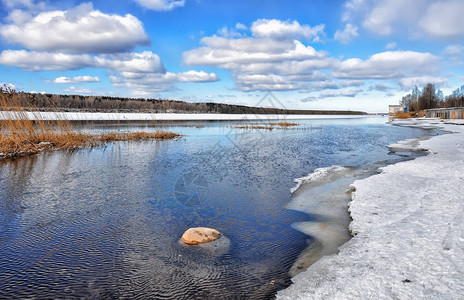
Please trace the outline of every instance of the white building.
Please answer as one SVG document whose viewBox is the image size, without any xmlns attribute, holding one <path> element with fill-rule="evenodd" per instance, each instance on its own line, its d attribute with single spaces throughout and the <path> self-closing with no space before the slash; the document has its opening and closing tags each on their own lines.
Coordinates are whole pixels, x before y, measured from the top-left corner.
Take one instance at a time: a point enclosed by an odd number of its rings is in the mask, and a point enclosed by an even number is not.
<svg viewBox="0 0 464 300">
<path fill-rule="evenodd" d="M 404 110 L 402 105 L 389 105 L 389 115 L 394 115 L 399 112 L 403 112 Z"/>
</svg>

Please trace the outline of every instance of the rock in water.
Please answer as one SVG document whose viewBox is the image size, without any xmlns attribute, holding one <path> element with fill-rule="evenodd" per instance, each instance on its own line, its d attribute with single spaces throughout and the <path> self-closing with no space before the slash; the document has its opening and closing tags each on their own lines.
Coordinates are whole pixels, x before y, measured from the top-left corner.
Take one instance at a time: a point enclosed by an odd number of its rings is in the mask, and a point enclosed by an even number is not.
<svg viewBox="0 0 464 300">
<path fill-rule="evenodd" d="M 195 245 L 212 242 L 220 238 L 221 237 L 221 233 L 215 229 L 203 227 L 198 227 L 194 228 L 191 228 L 184 232 L 181 239 L 183 243 L 187 244 L 188 245 Z"/>
</svg>

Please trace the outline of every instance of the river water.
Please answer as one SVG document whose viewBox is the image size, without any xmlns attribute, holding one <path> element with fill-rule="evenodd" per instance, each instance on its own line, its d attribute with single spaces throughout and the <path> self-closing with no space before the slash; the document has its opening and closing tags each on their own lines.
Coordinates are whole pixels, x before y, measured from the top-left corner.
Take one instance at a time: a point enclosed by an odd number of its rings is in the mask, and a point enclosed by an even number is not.
<svg viewBox="0 0 464 300">
<path fill-rule="evenodd" d="M 0 160 L 0 298 L 64 298 L 241 299 L 268 299 L 291 283 L 289 271 L 300 254 L 314 239 L 291 227 L 294 223 L 311 221 L 311 215 L 285 208 L 291 197 L 289 190 L 296 184 L 292 180 L 305 175 L 317 168 L 338 165 L 358 168 L 366 165 L 391 163 L 405 158 L 389 152 L 387 145 L 399 140 L 437 133 L 421 129 L 397 127 L 385 124 L 386 119 L 379 116 L 353 119 L 326 119 L 297 121 L 301 124 L 294 129 L 248 130 L 235 128 L 235 122 L 169 123 L 107 123 L 79 125 L 81 129 L 94 132 L 118 130 L 131 131 L 165 129 L 186 135 L 175 141 L 117 142 L 103 147 L 73 151 L 53 151 L 35 156 Z M 217 228 L 226 238 L 227 243 L 215 248 L 182 245 L 179 240 L 186 228 L 199 226 Z"/>
</svg>

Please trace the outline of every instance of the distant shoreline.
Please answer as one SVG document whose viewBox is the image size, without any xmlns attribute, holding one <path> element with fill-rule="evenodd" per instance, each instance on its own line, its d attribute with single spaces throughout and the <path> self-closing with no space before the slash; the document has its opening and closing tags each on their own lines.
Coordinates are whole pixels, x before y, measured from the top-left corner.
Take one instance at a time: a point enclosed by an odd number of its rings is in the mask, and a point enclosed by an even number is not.
<svg viewBox="0 0 464 300">
<path fill-rule="evenodd" d="M 229 114 L 207 113 L 112 113 L 90 112 L 65 112 L 43 111 L 27 111 L 20 114 L 25 114 L 29 120 L 48 120 L 52 121 L 56 120 L 79 121 L 235 121 L 243 121 L 258 120 L 263 121 L 292 119 L 290 120 L 305 119 L 361 118 L 372 117 L 366 114 L 356 115 L 350 115 L 306 114 L 302 115 L 292 114 Z M 0 120 L 16 119 L 19 113 L 13 111 L 0 111 Z"/>
</svg>

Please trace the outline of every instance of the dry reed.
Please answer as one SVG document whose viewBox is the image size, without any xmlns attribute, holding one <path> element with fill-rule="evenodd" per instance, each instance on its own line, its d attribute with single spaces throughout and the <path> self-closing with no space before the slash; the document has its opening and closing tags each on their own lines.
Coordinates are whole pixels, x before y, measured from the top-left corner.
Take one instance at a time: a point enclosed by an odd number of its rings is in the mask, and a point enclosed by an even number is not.
<svg viewBox="0 0 464 300">
<path fill-rule="evenodd" d="M 282 121 L 281 122 L 273 123 L 269 123 L 274 126 L 287 127 L 298 126 L 299 124 L 294 122 Z"/>
<path fill-rule="evenodd" d="M 300 125 L 298 123 L 283 121 L 279 122 L 271 122 L 266 124 L 252 123 L 248 123 L 235 126 L 233 127 L 238 129 L 259 130 L 266 130 L 281 129 Z"/>
<path fill-rule="evenodd" d="M 45 121 L 38 118 L 31 119 L 29 113 L 36 117 L 35 112 L 26 112 L 24 108 L 26 104 L 30 110 L 30 104 L 20 102 L 14 90 L 6 87 L 0 87 L 0 114 L 11 114 L 5 116 L 4 120 L 0 120 L 0 158 L 28 155 L 51 149 L 73 149 L 91 146 L 97 146 L 116 141 L 133 141 L 154 139 L 161 140 L 178 138 L 181 135 L 171 132 L 158 130 L 154 132 L 116 132 L 100 134 L 90 134 L 73 130 L 71 123 L 67 120 Z"/>
<path fill-rule="evenodd" d="M 416 112 L 415 111 L 409 112 L 397 112 L 394 116 L 394 118 L 401 119 L 413 118 L 417 118 L 424 117 L 425 115 L 425 111 L 423 110 Z"/>
</svg>

